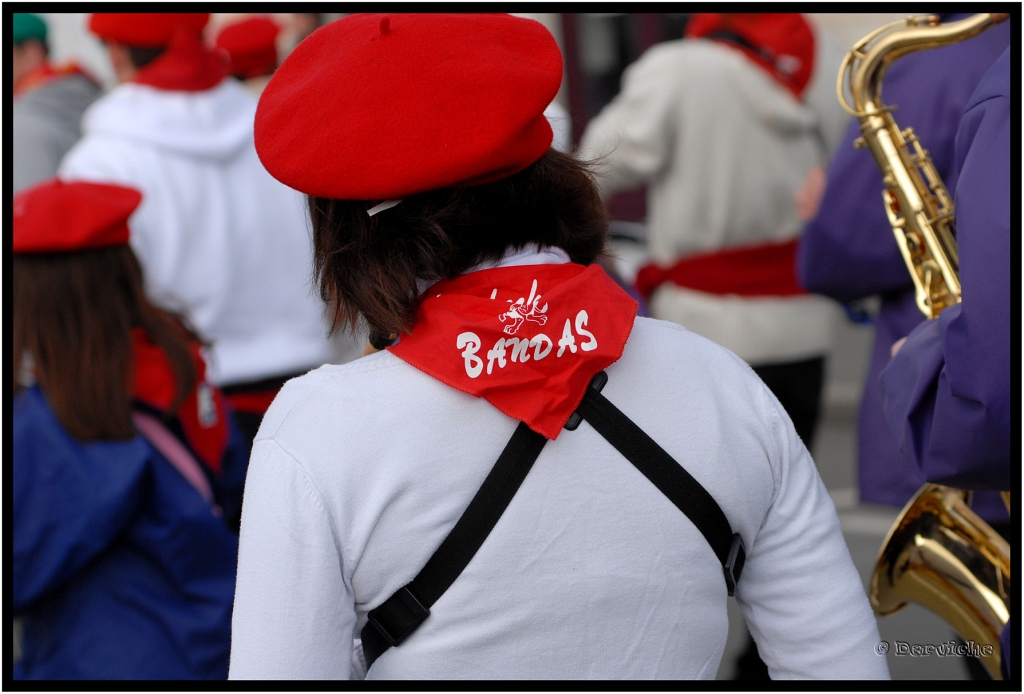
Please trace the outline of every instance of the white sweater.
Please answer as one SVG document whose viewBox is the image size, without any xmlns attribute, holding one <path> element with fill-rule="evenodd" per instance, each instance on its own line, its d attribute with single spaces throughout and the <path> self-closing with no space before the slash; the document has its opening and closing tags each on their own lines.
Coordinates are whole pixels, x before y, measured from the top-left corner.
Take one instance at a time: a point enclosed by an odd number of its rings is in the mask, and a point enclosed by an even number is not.
<svg viewBox="0 0 1024 694">
<path fill-rule="evenodd" d="M 801 232 L 793 197 L 811 167 L 824 164 L 844 134 L 849 119 L 836 100 L 834 87 L 841 54 L 824 35 L 819 34 L 814 71 L 802 103 L 736 50 L 709 40 L 684 39 L 656 44 L 624 72 L 621 92 L 588 126 L 579 145 L 584 158 L 599 158 L 599 182 L 603 196 L 647 184 L 648 249 L 653 261 L 667 266 L 684 256 L 748 244 L 792 239 Z M 830 349 L 835 309 L 829 300 L 814 295 L 791 298 L 746 298 L 714 295 L 665 284 L 652 296 L 651 311 L 656 317 L 676 322 L 729 348 L 750 363 L 757 364 L 797 360 L 823 354 Z"/>
<path fill-rule="evenodd" d="M 230 678 L 363 678 L 358 640 L 367 613 L 416 575 L 459 518 L 510 437 L 517 423 L 487 403 L 444 385 L 384 351 L 342 366 L 326 366 L 288 383 L 267 412 L 254 446 L 245 490 L 233 624 Z M 383 654 L 369 672 L 369 679 L 552 678 L 557 679 L 714 678 L 728 634 L 727 593 L 721 566 L 704 537 L 683 514 L 586 423 L 548 443 L 504 514 L 467 568 L 431 609 L 431 615 L 407 641 Z M 778 402 L 741 359 L 675 324 L 639 318 L 620 360 L 607 369 L 606 396 L 660 444 L 711 493 L 743 540 L 749 554 L 736 597 L 773 678 L 888 678 L 885 658 L 876 656 L 877 626 L 842 536 L 835 510 L 811 459 Z"/>
<path fill-rule="evenodd" d="M 132 83 L 120 85 L 94 104 L 83 117 L 83 138 L 64 158 L 59 174 L 62 178 L 107 181 L 136 187 L 143 193 L 142 203 L 130 219 L 131 245 L 145 270 L 149 296 L 164 307 L 185 312 L 203 337 L 213 341 L 209 376 L 217 385 L 253 381 L 319 366 L 331 358 L 320 301 L 313 296 L 310 279 L 312 251 L 302 196 L 273 179 L 259 162 L 252 142 L 256 100 L 233 80 L 229 79 L 205 92 L 170 92 Z"/>
</svg>

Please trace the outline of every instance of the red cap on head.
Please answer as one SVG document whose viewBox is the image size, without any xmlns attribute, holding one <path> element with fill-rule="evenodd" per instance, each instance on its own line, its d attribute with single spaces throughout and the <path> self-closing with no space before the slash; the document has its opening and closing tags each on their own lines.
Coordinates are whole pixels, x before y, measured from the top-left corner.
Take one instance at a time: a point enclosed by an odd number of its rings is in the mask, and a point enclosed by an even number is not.
<svg viewBox="0 0 1024 694">
<path fill-rule="evenodd" d="M 267 17 L 253 17 L 224 27 L 216 39 L 216 46 L 226 51 L 230 59 L 231 71 L 234 76 L 245 79 L 270 74 L 277 67 L 277 57 L 276 40 L 281 28 L 277 23 Z"/>
<path fill-rule="evenodd" d="M 815 41 L 813 29 L 802 15 L 797 13 L 740 13 L 736 14 L 696 13 L 690 19 L 685 30 L 685 36 L 692 38 L 706 38 L 722 41 L 743 52 L 748 58 L 768 72 L 774 79 L 800 99 L 812 75 L 815 56 Z"/>
<path fill-rule="evenodd" d="M 562 78 L 562 58 L 556 43 L 546 28 L 536 21 L 499 14 L 395 14 L 391 15 L 350 15 L 319 29 L 301 42 L 278 69 L 261 97 L 255 120 L 256 149 L 266 169 L 284 184 L 311 195 L 343 199 L 388 199 L 450 186 L 479 184 L 510 176 L 538 160 L 549 148 L 553 134 L 543 112 L 556 95 Z"/>
<path fill-rule="evenodd" d="M 142 196 L 138 190 L 117 185 L 81 181 L 65 182 L 58 179 L 51 179 L 19 192 L 13 199 L 13 252 L 18 253 L 42 253 L 86 250 L 126 244 L 129 238 L 128 218 L 140 203 Z"/>
<path fill-rule="evenodd" d="M 89 30 L 101 39 L 138 47 L 156 48 L 167 46 L 177 29 L 182 28 L 200 36 L 209 19 L 209 13 L 98 13 L 90 15 Z"/>
</svg>

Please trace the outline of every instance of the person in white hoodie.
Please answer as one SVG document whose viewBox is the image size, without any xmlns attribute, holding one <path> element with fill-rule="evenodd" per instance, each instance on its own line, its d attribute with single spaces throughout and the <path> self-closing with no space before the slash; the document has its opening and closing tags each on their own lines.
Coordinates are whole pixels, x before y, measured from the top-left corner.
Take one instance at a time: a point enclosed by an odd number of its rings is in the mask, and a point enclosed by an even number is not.
<svg viewBox="0 0 1024 694">
<path fill-rule="evenodd" d="M 647 184 L 648 244 L 652 261 L 637 277 L 638 288 L 649 297 L 652 316 L 678 323 L 724 346 L 752 365 L 784 404 L 806 445 L 810 446 L 816 420 L 825 355 L 830 347 L 835 309 L 829 300 L 805 293 L 795 278 L 794 254 L 801 227 L 794 198 L 810 169 L 825 164 L 843 136 L 849 118 L 836 101 L 834 85 L 842 53 L 799 14 L 757 15 L 695 14 L 688 23 L 685 38 L 655 45 L 625 71 L 621 93 L 589 124 L 580 142 L 580 154 L 597 162 L 602 197 Z"/>
<path fill-rule="evenodd" d="M 149 295 L 163 307 L 184 313 L 203 337 L 210 341 L 210 379 L 227 394 L 250 441 L 269 402 L 287 379 L 331 360 L 321 301 L 312 294 L 310 279 L 311 245 L 301 196 L 274 180 L 261 165 L 254 149 L 253 132 L 256 99 L 228 75 L 224 60 L 204 47 L 200 37 L 208 14 L 94 14 L 89 29 L 104 41 L 120 84 L 91 107 L 83 117 L 83 138 L 62 161 L 59 175 L 65 179 L 84 179 L 129 184 L 143 192 L 143 201 L 131 219 L 131 244 L 146 271 Z"/>
</svg>

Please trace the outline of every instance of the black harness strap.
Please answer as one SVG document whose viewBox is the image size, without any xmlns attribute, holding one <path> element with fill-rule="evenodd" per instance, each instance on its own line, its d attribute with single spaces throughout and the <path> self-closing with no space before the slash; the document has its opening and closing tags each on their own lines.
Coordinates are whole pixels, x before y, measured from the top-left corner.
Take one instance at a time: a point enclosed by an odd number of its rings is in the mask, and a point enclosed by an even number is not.
<svg viewBox="0 0 1024 694">
<path fill-rule="evenodd" d="M 379 606 L 368 613 L 368 622 L 361 631 L 362 646 L 368 669 L 388 647 L 400 645 L 429 615 L 429 609 L 461 574 L 485 540 L 521 485 L 547 440 L 520 423 L 479 490 L 452 530 L 416 577 Z M 600 393 L 607 380 L 606 372 L 600 372 L 592 380 L 580 405 L 564 427 L 574 431 L 584 419 L 623 455 L 684 513 L 703 534 L 722 563 L 729 596 L 733 594 L 746 558 L 740 535 L 733 533 L 726 517 L 709 493 L 666 452 Z"/>
<path fill-rule="evenodd" d="M 548 440 L 521 422 L 478 491 L 452 530 L 416 577 L 409 583 L 368 614 L 368 622 L 361 632 L 362 645 L 368 668 L 389 646 L 397 646 L 428 617 L 429 609 L 458 577 L 484 542 L 515 494 Z"/>
<path fill-rule="evenodd" d="M 592 381 L 577 411 L 599 434 L 609 442 L 689 518 L 704 536 L 722 564 L 729 596 L 734 594 L 735 586 L 745 562 L 745 552 L 739 534 L 732 531 L 729 521 L 715 500 L 696 480 L 650 437 L 599 392 L 608 379 L 602 371 Z"/>
</svg>

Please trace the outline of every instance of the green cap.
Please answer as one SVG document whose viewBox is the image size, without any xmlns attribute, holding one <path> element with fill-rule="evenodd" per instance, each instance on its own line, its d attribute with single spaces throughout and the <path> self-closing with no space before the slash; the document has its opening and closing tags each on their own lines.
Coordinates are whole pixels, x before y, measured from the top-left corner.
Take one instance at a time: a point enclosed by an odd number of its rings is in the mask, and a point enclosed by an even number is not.
<svg viewBox="0 0 1024 694">
<path fill-rule="evenodd" d="M 37 39 L 45 43 L 47 36 L 47 27 L 44 21 L 38 15 L 25 13 L 13 13 L 13 40 L 16 44 L 29 39 Z"/>
</svg>

